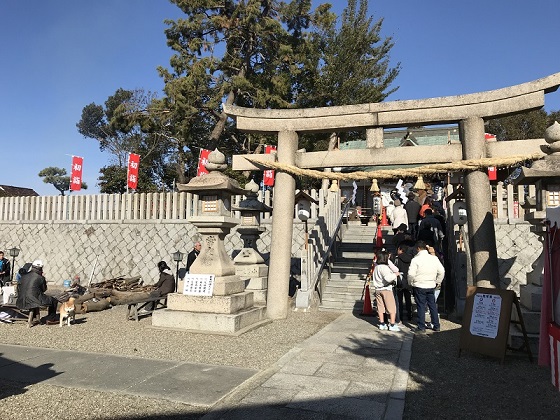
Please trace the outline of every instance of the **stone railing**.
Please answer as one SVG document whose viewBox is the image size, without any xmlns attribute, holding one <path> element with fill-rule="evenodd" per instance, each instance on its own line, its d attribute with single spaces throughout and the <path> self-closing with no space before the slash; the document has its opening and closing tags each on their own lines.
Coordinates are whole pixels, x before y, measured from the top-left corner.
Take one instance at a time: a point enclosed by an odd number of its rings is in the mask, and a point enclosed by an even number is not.
<svg viewBox="0 0 560 420">
<path fill-rule="evenodd" d="M 530 211 L 525 205 L 527 204 L 527 197 L 535 197 L 536 190 L 534 185 L 525 186 L 521 185 L 515 186 L 511 184 L 504 186 L 501 181 L 496 184 L 491 186 L 492 202 L 492 211 L 496 223 L 507 224 L 515 224 L 524 222 L 524 214 Z"/>
</svg>

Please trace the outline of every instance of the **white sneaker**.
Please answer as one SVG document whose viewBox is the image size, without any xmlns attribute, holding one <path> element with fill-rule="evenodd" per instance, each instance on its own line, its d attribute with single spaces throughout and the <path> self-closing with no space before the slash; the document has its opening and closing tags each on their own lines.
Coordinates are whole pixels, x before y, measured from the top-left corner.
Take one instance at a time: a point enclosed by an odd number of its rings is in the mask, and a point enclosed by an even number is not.
<svg viewBox="0 0 560 420">
<path fill-rule="evenodd" d="M 401 331 L 398 325 L 394 324 L 392 326 L 391 324 L 388 328 L 389 331 Z"/>
<path fill-rule="evenodd" d="M 379 324 L 378 327 L 381 330 L 388 330 L 388 326 L 385 324 Z"/>
</svg>

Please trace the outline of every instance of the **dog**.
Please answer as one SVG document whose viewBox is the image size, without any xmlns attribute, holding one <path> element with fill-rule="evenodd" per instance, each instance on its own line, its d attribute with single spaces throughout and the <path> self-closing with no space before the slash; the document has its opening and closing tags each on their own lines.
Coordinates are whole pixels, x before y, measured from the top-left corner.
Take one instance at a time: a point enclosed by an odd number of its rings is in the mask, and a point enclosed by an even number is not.
<svg viewBox="0 0 560 420">
<path fill-rule="evenodd" d="M 76 322 L 75 321 L 75 307 L 74 303 L 75 299 L 74 297 L 70 297 L 68 301 L 62 303 L 59 310 L 60 326 L 61 328 L 66 318 L 67 325 L 70 326 L 72 321 Z"/>
</svg>

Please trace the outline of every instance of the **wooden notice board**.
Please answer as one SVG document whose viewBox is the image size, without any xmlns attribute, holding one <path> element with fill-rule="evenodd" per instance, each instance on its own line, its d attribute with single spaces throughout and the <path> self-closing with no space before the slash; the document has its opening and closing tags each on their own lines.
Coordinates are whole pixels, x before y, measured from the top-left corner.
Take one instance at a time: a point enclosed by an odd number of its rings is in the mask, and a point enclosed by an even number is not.
<svg viewBox="0 0 560 420">
<path fill-rule="evenodd" d="M 460 345 L 459 356 L 462 349 L 499 358 L 503 363 L 507 347 L 512 307 L 516 295 L 514 291 L 470 286 L 467 290 L 467 294 L 460 339 Z"/>
</svg>

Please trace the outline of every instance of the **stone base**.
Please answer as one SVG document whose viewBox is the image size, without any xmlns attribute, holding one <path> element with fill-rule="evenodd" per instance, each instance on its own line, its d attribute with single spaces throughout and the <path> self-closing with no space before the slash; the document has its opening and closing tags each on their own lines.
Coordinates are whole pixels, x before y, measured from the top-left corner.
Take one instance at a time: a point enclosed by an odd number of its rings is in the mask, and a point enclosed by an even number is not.
<svg viewBox="0 0 560 420">
<path fill-rule="evenodd" d="M 226 296 L 194 296 L 179 294 L 168 294 L 167 308 L 171 310 L 179 311 L 205 313 L 228 314 L 233 314 L 245 309 L 253 307 L 253 292 L 244 292 Z"/>
<path fill-rule="evenodd" d="M 155 311 L 152 316 L 152 326 L 156 327 L 208 333 L 234 335 L 242 333 L 268 322 L 265 318 L 266 307 L 253 307 L 234 314 L 198 313 L 166 309 Z"/>
<path fill-rule="evenodd" d="M 531 311 L 541 311 L 542 291 L 542 287 L 531 284 L 520 286 L 520 301 L 521 305 Z"/>
<path fill-rule="evenodd" d="M 235 274 L 241 278 L 245 278 L 266 277 L 268 274 L 268 266 L 265 264 L 253 264 L 247 265 L 235 264 Z"/>
<path fill-rule="evenodd" d="M 260 306 L 266 306 L 267 298 L 267 291 L 266 289 L 264 290 L 252 290 L 250 291 L 254 294 L 253 295 L 254 304 Z"/>
<path fill-rule="evenodd" d="M 266 277 L 258 277 L 254 278 L 249 279 L 247 284 L 246 285 L 246 290 L 254 291 L 257 290 L 262 290 L 267 289 L 268 284 L 267 280 L 269 279 Z"/>
</svg>

